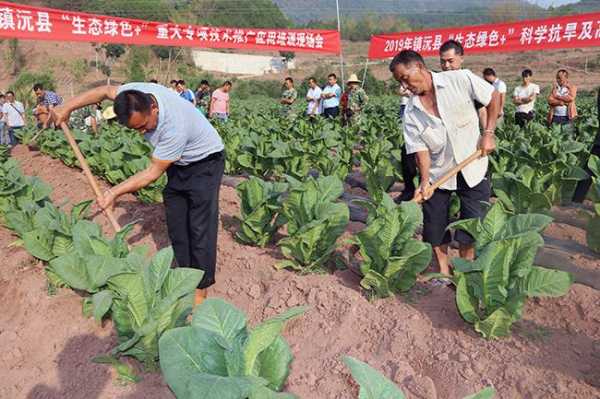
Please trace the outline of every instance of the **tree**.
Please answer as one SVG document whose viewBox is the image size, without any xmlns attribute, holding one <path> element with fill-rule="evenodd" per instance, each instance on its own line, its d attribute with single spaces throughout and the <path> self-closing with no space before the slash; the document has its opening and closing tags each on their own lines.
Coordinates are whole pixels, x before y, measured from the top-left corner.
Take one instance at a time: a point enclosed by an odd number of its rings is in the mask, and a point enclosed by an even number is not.
<svg viewBox="0 0 600 399">
<path fill-rule="evenodd" d="M 103 54 L 104 60 L 101 62 L 96 61 L 95 64 L 96 68 L 100 70 L 107 78 L 107 83 L 110 84 L 110 78 L 112 74 L 112 67 L 118 58 L 126 52 L 125 47 L 119 44 L 101 44 L 103 45 L 94 44 L 94 48 L 97 54 Z"/>
<path fill-rule="evenodd" d="M 150 52 L 148 48 L 144 47 L 139 47 L 135 46 L 130 48 L 129 53 L 127 59 L 126 72 L 128 81 L 146 81 L 146 73 L 144 65 L 147 65 L 150 59 Z"/>
</svg>

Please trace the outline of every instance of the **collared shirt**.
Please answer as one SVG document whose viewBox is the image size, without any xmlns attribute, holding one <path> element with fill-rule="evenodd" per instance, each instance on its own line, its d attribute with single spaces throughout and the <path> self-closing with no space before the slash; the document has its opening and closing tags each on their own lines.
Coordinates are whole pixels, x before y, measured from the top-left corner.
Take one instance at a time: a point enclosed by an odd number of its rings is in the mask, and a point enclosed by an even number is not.
<svg viewBox="0 0 600 399">
<path fill-rule="evenodd" d="M 476 151 L 480 137 L 479 120 L 474 103 L 476 101 L 486 106 L 490 103 L 494 87 L 468 70 L 460 70 L 439 73 L 431 72 L 440 118 L 435 117 L 425 110 L 418 95 L 411 96 L 407 105 L 404 118 L 404 135 L 408 154 L 425 151 L 429 151 L 431 159 L 430 176 L 430 181 L 435 182 L 453 167 L 466 159 Z M 488 157 L 483 157 L 464 168 L 462 173 L 469 187 L 474 187 L 482 181 L 487 171 Z M 440 187 L 444 189 L 455 190 L 457 185 L 455 176 Z"/>
<path fill-rule="evenodd" d="M 328 85 L 324 86 L 326 87 L 322 90 L 322 94 L 335 94 L 335 97 L 327 98 L 322 101 L 324 109 L 330 108 L 339 107 L 342 91 L 339 85 L 337 83 L 332 86 Z"/>
<path fill-rule="evenodd" d="M 54 92 L 46 90 L 44 95 L 41 100 L 40 103 L 46 106 L 56 106 L 61 105 L 63 101 L 61 97 L 59 96 Z"/>
<path fill-rule="evenodd" d="M 315 85 L 315 89 L 311 88 L 308 90 L 307 97 L 309 99 L 307 107 L 306 113 L 310 115 L 313 114 L 318 115 L 321 113 L 320 110 L 321 107 L 319 105 L 322 92 L 321 88 Z"/>
<path fill-rule="evenodd" d="M 540 95 L 540 89 L 538 85 L 530 82 L 527 86 L 520 85 L 514 89 L 513 96 L 520 99 L 526 99 L 530 97 L 535 94 L 536 95 Z M 516 112 L 523 113 L 528 113 L 534 110 L 535 100 L 525 104 L 521 104 L 516 107 Z"/>
<path fill-rule="evenodd" d="M 186 165 L 201 160 L 214 153 L 220 152 L 225 148 L 218 133 L 206 118 L 187 100 L 179 96 L 179 94 L 159 85 L 148 83 L 129 83 L 119 87 L 118 93 L 128 90 L 135 90 L 150 94 L 156 99 L 158 106 L 158 124 L 155 130 L 146 133 L 145 138 L 154 146 L 153 157 L 160 160 L 174 161 L 175 165 Z"/>
<path fill-rule="evenodd" d="M 11 103 L 7 102 L 1 107 L 0 111 L 3 115 L 5 121 L 9 127 L 22 127 L 25 125 L 25 121 L 23 117 L 25 112 L 24 107 L 22 103 L 18 101 L 15 101 Z"/>
</svg>

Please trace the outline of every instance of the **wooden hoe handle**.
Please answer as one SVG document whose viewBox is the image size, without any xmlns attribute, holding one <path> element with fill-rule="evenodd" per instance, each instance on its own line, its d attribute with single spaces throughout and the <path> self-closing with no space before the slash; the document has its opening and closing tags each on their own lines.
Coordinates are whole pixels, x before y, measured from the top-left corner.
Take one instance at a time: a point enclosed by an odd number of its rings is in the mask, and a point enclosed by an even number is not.
<svg viewBox="0 0 600 399">
<path fill-rule="evenodd" d="M 468 165 L 474 161 L 480 158 L 484 155 L 482 150 L 480 148 L 466 159 L 460 163 L 439 179 L 434 183 L 430 186 L 433 192 L 451 178 L 457 174 Z M 414 198 L 413 201 L 419 203 L 424 201 L 423 194 L 419 192 Z"/>
<path fill-rule="evenodd" d="M 103 196 L 97 182 L 90 169 L 86 160 L 66 123 L 62 122 L 60 125 L 84 173 L 98 200 L 102 199 Z M 121 228 L 111 209 L 104 209 L 103 211 L 107 217 L 115 232 L 119 232 Z"/>
</svg>

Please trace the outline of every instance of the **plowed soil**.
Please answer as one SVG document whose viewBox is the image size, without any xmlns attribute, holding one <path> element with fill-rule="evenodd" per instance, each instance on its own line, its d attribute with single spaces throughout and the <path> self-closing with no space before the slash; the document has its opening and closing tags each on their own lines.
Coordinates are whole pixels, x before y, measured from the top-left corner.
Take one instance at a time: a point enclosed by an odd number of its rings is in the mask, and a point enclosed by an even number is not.
<svg viewBox="0 0 600 399">
<path fill-rule="evenodd" d="M 304 399 L 348 399 L 357 397 L 358 391 L 340 360 L 343 355 L 351 355 L 369 363 L 401 386 L 410 399 L 451 399 L 460 398 L 490 384 L 497 388 L 499 398 L 600 398 L 600 291 L 576 283 L 568 295 L 559 299 L 532 300 L 526 307 L 523 320 L 515 324 L 512 337 L 496 341 L 483 340 L 458 315 L 454 301 L 454 292 L 449 288 L 420 284 L 407 295 L 371 302 L 359 290 L 359 278 L 349 270 L 323 275 L 300 276 L 288 271 L 277 272 L 272 266 L 281 259 L 276 246 L 259 249 L 241 245 L 234 240 L 239 203 L 234 189 L 222 186 L 217 283 L 209 294 L 224 298 L 245 311 L 253 324 L 291 306 L 306 304 L 311 308 L 303 317 L 290 323 L 284 333 L 295 356 L 286 390 Z M 81 315 L 81 297 L 66 288 L 53 296 L 48 295 L 43 266 L 18 247 L 8 247 L 16 239 L 5 229 L 0 229 L 0 256 L 4 261 L 0 268 L 0 355 L 1 359 L 0 398 L 61 399 L 153 399 L 174 398 L 160 374 L 143 374 L 144 380 L 136 385 L 120 386 L 108 366 L 95 364 L 89 360 L 94 356 L 105 353 L 115 345 L 116 338 L 110 321 L 100 325 Z M 52 198 L 56 203 L 73 203 L 94 197 L 81 172 L 21 145 L 12 151 L 26 174 L 39 176 L 54 187 Z M 130 243 L 149 245 L 152 251 L 169 245 L 162 205 L 143 205 L 133 196 L 126 196 L 117 204 L 116 213 L 121 224 L 139 221 Z M 581 232 L 570 225 L 552 226 L 552 237 L 581 240 Z M 585 257 L 586 268 L 599 272 L 600 260 Z M 111 228 L 101 213 L 93 217 L 108 233 Z M 348 232 L 360 230 L 361 224 L 352 223 Z"/>
</svg>

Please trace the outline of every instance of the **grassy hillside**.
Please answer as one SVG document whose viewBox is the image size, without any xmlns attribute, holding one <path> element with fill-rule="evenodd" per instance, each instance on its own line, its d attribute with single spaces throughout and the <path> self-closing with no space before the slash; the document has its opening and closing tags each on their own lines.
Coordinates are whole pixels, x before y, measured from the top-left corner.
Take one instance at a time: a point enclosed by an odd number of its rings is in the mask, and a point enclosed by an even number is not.
<svg viewBox="0 0 600 399">
<path fill-rule="evenodd" d="M 466 24 L 477 24 L 499 19 L 525 17 L 544 13 L 543 9 L 524 0 L 488 0 L 484 2 L 477 0 L 445 0 L 441 2 L 437 0 L 424 0 L 417 2 L 406 0 L 339 0 L 342 16 L 348 18 L 360 18 L 370 15 L 395 16 L 407 20 L 413 28 Z M 294 0 L 273 0 L 287 16 L 297 23 L 306 23 L 310 21 L 331 19 L 336 17 L 335 0 L 305 0 L 301 2 Z"/>
</svg>

